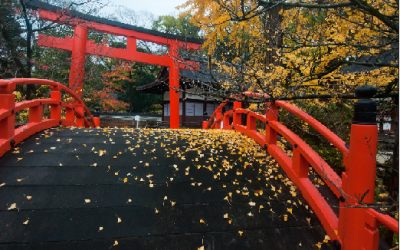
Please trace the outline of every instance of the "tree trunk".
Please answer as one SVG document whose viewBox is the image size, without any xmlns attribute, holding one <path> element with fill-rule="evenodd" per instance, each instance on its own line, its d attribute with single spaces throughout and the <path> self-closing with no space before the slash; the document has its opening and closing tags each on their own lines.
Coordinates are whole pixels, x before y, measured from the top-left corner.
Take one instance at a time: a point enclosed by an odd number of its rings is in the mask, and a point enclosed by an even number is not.
<svg viewBox="0 0 400 250">
<path fill-rule="evenodd" d="M 32 68 L 32 25 L 29 20 L 27 10 L 25 4 L 23 0 L 19 0 L 23 10 L 25 23 L 27 31 L 26 47 L 27 51 L 26 66 L 25 74 L 22 76 L 25 78 L 31 78 Z M 35 85 L 27 85 L 27 90 L 26 99 L 29 100 L 33 99 L 35 97 L 34 95 L 36 90 Z"/>
</svg>

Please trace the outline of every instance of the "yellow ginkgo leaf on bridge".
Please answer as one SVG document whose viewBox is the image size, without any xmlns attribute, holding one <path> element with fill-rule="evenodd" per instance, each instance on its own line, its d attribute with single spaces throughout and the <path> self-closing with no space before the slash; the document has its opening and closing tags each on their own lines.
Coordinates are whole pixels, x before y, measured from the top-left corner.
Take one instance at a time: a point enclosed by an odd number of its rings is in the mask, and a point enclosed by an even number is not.
<svg viewBox="0 0 400 250">
<path fill-rule="evenodd" d="M 17 208 L 16 205 L 16 203 L 15 203 L 11 204 L 11 205 L 8 209 L 8 210 L 12 210 Z"/>
</svg>

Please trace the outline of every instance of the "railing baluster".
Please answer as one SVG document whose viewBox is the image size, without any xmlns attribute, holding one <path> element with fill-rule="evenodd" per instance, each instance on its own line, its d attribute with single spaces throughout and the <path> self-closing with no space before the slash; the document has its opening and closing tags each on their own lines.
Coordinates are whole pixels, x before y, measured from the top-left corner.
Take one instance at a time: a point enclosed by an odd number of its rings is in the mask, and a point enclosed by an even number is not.
<svg viewBox="0 0 400 250">
<path fill-rule="evenodd" d="M 223 129 L 228 129 L 229 124 L 230 126 L 229 121 L 230 115 L 229 115 L 225 113 L 223 119 Z"/>
<path fill-rule="evenodd" d="M 299 178 L 308 178 L 308 172 L 309 164 L 308 162 L 298 150 L 297 147 L 297 145 L 294 145 L 292 162 L 292 168 L 298 177 Z"/>
<path fill-rule="evenodd" d="M 235 125 L 241 124 L 241 114 L 239 113 L 234 112 L 233 115 L 233 126 L 237 126 Z M 234 102 L 233 107 L 234 110 L 242 107 L 242 103 L 240 102 Z"/>
<path fill-rule="evenodd" d="M 218 120 L 222 118 L 222 114 L 220 110 L 216 115 L 216 119 Z M 219 121 L 220 122 L 216 122 L 215 129 L 221 129 L 221 122 Z"/>
<path fill-rule="evenodd" d="M 256 130 L 256 121 L 257 119 L 249 113 L 248 112 L 247 119 L 247 129 L 250 130 Z"/>
<path fill-rule="evenodd" d="M 43 105 L 40 103 L 38 106 L 32 107 L 29 108 L 29 123 L 38 123 L 42 121 L 43 117 Z"/>
<path fill-rule="evenodd" d="M 266 126 L 266 134 L 265 136 L 267 144 L 276 144 L 277 140 L 277 132 L 269 126 L 268 122 L 274 121 L 278 121 L 278 106 L 270 102 L 267 102 L 267 110 L 266 117 L 267 121 Z"/>
<path fill-rule="evenodd" d="M 51 119 L 61 120 L 61 92 L 60 92 L 58 87 L 52 87 L 52 90 L 50 94 L 51 99 L 57 101 L 57 104 L 51 104 Z"/>
<path fill-rule="evenodd" d="M 14 111 L 15 105 L 15 95 L 11 92 L 13 92 L 15 88 L 14 84 L 14 88 L 0 89 L 0 109 L 9 110 L 11 110 L 12 114 L 4 119 L 0 121 L 0 140 L 5 139 L 3 140 L 8 140 L 13 138 L 15 133 L 15 115 Z M 11 85 L 7 86 L 8 87 Z"/>
<path fill-rule="evenodd" d="M 72 122 L 76 121 L 75 120 L 75 118 L 74 109 L 72 108 L 66 107 L 66 120 Z"/>
<path fill-rule="evenodd" d="M 83 127 L 85 126 L 84 121 L 84 109 L 82 105 L 83 104 L 77 103 L 75 106 L 75 110 L 79 112 L 82 115 L 77 116 L 76 121 L 77 126 L 79 127 Z"/>
</svg>

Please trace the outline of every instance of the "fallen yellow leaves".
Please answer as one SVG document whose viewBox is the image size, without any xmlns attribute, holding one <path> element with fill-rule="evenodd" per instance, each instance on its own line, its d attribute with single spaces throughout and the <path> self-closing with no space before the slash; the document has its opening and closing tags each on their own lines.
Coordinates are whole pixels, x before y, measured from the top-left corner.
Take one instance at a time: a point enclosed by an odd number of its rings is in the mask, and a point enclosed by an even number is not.
<svg viewBox="0 0 400 250">
<path fill-rule="evenodd" d="M 24 223 L 23 221 L 23 225 L 28 225 L 29 221 L 29 217 Z"/>
<path fill-rule="evenodd" d="M 288 219 L 288 215 L 284 214 L 283 217 L 284 217 L 284 221 L 287 221 Z"/>
<path fill-rule="evenodd" d="M 238 231 L 239 235 L 242 236 L 243 232 L 244 231 Z"/>
<path fill-rule="evenodd" d="M 1 185 L 0 183 L 0 187 L 2 187 L 6 185 L 6 183 L 2 183 Z"/>
<path fill-rule="evenodd" d="M 8 210 L 12 210 L 17 208 L 16 205 L 16 203 L 15 203 L 11 204 L 11 205 L 8 209 Z"/>
<path fill-rule="evenodd" d="M 205 223 L 204 220 L 200 219 L 200 224 L 204 224 Z"/>
<path fill-rule="evenodd" d="M 85 199 L 85 203 L 87 203 L 87 204 L 91 202 L 91 200 L 89 199 Z"/>
</svg>

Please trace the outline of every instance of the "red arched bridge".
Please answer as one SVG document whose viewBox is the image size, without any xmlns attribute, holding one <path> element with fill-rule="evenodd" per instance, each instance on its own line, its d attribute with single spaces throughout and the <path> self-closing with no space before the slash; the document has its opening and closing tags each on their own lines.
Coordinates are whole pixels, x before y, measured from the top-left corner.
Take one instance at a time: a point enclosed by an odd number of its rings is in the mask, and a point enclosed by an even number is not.
<svg viewBox="0 0 400 250">
<path fill-rule="evenodd" d="M 93 116 L 78 95 L 60 83 L 38 79 L 10 79 L 0 81 L 0 249 L 251 249 L 379 249 L 379 225 L 398 233 L 397 221 L 373 208 L 375 183 L 377 136 L 374 112 L 373 89 L 366 85 L 358 89 L 358 97 L 362 98 L 356 105 L 349 146 L 319 122 L 302 111 L 282 101 L 267 102 L 268 112 L 264 115 L 242 108 L 240 102 L 235 102 L 233 110 L 222 113 L 223 103 L 203 125 L 204 130 L 190 130 L 99 128 L 99 118 Z M 310 125 L 342 152 L 346 171 L 340 178 L 325 161 L 300 138 L 278 121 L 279 108 L 287 110 Z M 17 85 L 26 84 L 47 85 L 51 87 L 51 98 L 16 103 L 14 93 Z M 29 108 L 29 122 L 16 128 L 15 113 Z M 294 146 L 289 151 L 278 139 L 278 133 Z M 43 119 L 43 105 L 50 105 L 49 119 Z M 257 121 L 265 123 L 265 135 L 256 130 Z M 63 102 L 61 91 L 73 98 L 74 102 Z M 258 94 L 244 93 L 251 97 L 269 98 Z M 246 123 L 242 124 L 243 114 L 247 115 Z"/>
</svg>

